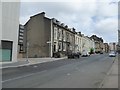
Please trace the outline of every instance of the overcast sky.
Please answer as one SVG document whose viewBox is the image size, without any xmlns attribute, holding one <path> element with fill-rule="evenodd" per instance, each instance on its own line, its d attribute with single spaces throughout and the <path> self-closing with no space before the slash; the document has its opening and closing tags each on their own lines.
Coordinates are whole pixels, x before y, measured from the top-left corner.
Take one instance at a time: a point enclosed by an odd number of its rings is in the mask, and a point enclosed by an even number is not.
<svg viewBox="0 0 120 90">
<path fill-rule="evenodd" d="M 104 42 L 116 42 L 118 38 L 117 32 L 118 28 L 118 0 L 104 0 L 100 2 L 100 0 L 88 0 L 90 1 L 78 0 L 80 1 L 75 0 L 71 2 L 37 2 L 37 0 L 30 2 L 28 1 L 30 0 L 25 0 L 28 2 L 23 2 L 21 3 L 20 18 L 20 23 L 24 25 L 26 23 L 30 16 L 34 15 L 43 11 L 46 13 L 46 17 L 53 18 L 53 17 L 72 28 L 73 27 L 77 30 L 75 31 L 80 31 L 87 36 L 92 36 L 90 35 L 95 34 L 104 39 Z M 76 1 L 78 2 L 73 2 Z"/>
</svg>

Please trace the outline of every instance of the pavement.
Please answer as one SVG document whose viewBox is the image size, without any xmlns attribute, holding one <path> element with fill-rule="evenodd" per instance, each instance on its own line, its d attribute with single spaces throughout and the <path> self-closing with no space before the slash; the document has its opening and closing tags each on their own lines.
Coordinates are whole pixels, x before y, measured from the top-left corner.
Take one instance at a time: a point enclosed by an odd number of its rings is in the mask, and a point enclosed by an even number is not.
<svg viewBox="0 0 120 90">
<path fill-rule="evenodd" d="M 118 88 L 118 57 L 120 57 L 120 55 L 116 57 L 114 61 L 112 66 L 108 72 L 106 76 L 102 82 L 100 86 L 100 88 Z"/>
<path fill-rule="evenodd" d="M 59 60 L 65 59 L 68 57 L 63 57 L 61 58 L 28 58 L 28 60 L 25 58 L 18 58 L 17 62 L 0 62 L 1 66 L 0 64 L 0 69 L 4 68 L 17 67 L 26 66 L 36 64 L 47 62 L 49 62 Z"/>
</svg>

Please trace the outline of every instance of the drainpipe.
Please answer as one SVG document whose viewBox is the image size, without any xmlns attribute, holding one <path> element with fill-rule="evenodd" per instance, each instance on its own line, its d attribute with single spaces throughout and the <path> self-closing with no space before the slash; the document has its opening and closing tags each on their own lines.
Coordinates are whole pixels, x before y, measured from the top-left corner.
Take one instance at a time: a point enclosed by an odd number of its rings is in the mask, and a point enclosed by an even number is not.
<svg viewBox="0 0 120 90">
<path fill-rule="evenodd" d="M 51 18 L 51 59 L 53 56 L 53 23 Z"/>
</svg>

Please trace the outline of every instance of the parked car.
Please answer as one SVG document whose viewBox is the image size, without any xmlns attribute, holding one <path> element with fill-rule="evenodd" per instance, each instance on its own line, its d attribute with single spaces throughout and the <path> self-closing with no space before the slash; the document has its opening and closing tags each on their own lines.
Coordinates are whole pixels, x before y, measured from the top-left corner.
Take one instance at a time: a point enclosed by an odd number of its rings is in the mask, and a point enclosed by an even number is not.
<svg viewBox="0 0 120 90">
<path fill-rule="evenodd" d="M 60 53 L 59 52 L 55 52 L 54 54 L 53 52 L 53 57 L 58 58 L 60 58 Z"/>
<path fill-rule="evenodd" d="M 100 53 L 101 54 L 103 54 L 102 50 Z"/>
<path fill-rule="evenodd" d="M 90 56 L 89 52 L 85 51 L 83 51 L 81 56 L 84 57 Z"/>
<path fill-rule="evenodd" d="M 116 55 L 117 54 L 113 51 L 112 50 L 109 54 L 109 57 L 115 57 Z"/>
<path fill-rule="evenodd" d="M 80 58 L 80 53 L 69 53 L 68 55 L 68 59 L 73 58 Z"/>
</svg>

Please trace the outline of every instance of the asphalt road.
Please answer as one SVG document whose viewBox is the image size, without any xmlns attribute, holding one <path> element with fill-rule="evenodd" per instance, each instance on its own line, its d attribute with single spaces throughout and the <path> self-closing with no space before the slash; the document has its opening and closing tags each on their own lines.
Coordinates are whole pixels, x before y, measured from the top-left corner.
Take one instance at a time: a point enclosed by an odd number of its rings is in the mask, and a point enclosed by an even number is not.
<svg viewBox="0 0 120 90">
<path fill-rule="evenodd" d="M 21 67 L 15 68 L 2 69 L 2 87 L 5 88 L 98 88 L 100 84 L 109 70 L 115 58 L 114 57 L 110 57 L 106 54 L 101 54 L 103 55 L 93 55 L 89 57 L 82 57 L 79 59 L 71 59 L 59 60 L 51 62 L 44 63 L 28 66 Z"/>
</svg>

